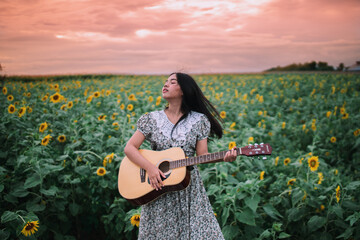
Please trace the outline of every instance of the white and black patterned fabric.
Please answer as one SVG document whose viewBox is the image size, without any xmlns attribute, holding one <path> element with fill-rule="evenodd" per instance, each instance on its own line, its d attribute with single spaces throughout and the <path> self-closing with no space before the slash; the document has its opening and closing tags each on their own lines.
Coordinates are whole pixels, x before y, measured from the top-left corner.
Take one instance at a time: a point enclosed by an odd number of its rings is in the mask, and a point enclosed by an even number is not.
<svg viewBox="0 0 360 240">
<path fill-rule="evenodd" d="M 138 239 L 154 239 L 158 240 L 167 239 L 224 239 L 219 225 L 214 214 L 201 179 L 200 173 L 195 165 L 191 173 L 191 180 L 189 186 L 185 189 L 180 191 L 167 193 L 163 195 L 156 200 L 142 206 Z M 171 135 L 174 124 L 170 122 L 163 110 L 149 113 L 140 117 L 137 123 L 137 128 L 145 137 L 150 142 L 152 150 L 165 150 L 172 147 L 181 147 L 187 156 L 194 156 L 196 149 L 196 142 L 208 137 L 210 130 L 210 123 L 205 115 L 193 111 L 184 119 L 178 124 Z"/>
</svg>

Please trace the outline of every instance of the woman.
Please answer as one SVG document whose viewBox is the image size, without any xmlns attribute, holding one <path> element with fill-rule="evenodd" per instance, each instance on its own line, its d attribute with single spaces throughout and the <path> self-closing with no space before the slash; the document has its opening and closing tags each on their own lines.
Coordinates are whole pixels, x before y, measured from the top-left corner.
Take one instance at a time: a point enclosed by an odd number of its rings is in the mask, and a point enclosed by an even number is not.
<svg viewBox="0 0 360 240">
<path fill-rule="evenodd" d="M 138 150 L 144 140 L 150 141 L 153 150 L 163 150 L 173 147 L 181 147 L 187 156 L 208 154 L 207 137 L 215 135 L 222 137 L 222 127 L 216 119 L 220 119 L 218 112 L 205 97 L 192 77 L 183 73 L 172 73 L 165 82 L 162 91 L 162 96 L 168 103 L 168 107 L 161 111 L 155 111 L 140 117 L 137 123 L 137 130 L 129 140 L 124 150 L 128 158 L 136 164 L 147 171 L 151 186 L 158 191 L 164 185 L 160 177 L 165 177 L 164 173 L 143 157 Z M 154 201 L 142 206 L 138 239 L 223 239 L 222 233 L 214 214 L 205 190 L 197 166 L 192 166 L 191 171 L 191 180 L 189 186 L 183 190 L 164 194 Z M 225 154 L 224 161 L 234 161 L 237 153 L 232 149 Z"/>
</svg>

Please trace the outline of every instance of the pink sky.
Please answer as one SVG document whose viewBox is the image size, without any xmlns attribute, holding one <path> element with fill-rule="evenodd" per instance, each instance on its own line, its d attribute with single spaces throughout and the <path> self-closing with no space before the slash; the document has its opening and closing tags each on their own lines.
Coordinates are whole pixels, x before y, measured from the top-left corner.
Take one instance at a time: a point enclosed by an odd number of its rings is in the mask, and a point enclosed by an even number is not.
<svg viewBox="0 0 360 240">
<path fill-rule="evenodd" d="M 0 0 L 0 62 L 6 75 L 25 74 L 121 73 L 140 74 L 162 74 L 180 70 L 190 73 L 255 72 L 281 65 L 313 61 L 325 61 L 336 67 L 341 61 L 347 66 L 354 64 L 356 60 L 360 60 L 360 0 L 225 0 L 221 1 L 205 0 L 102 0 Z"/>
</svg>

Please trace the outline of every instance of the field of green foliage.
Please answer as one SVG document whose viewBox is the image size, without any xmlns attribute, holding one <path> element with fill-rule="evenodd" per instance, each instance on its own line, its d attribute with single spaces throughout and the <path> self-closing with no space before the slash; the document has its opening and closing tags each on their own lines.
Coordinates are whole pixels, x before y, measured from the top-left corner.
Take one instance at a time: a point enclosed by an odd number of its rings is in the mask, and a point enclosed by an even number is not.
<svg viewBox="0 0 360 240">
<path fill-rule="evenodd" d="M 216 152 L 228 149 L 234 145 L 241 147 L 251 143 L 269 143 L 274 150 L 267 159 L 241 156 L 233 163 L 204 164 L 200 166 L 203 181 L 216 216 L 226 239 L 360 239 L 360 123 L 360 74 L 305 74 L 209 75 L 194 75 L 196 80 L 208 99 L 216 106 L 224 120 L 224 135 L 222 139 L 212 139 L 209 144 L 209 152 Z M 117 189 L 117 175 L 125 144 L 136 129 L 136 121 L 144 113 L 165 108 L 166 103 L 161 97 L 161 87 L 168 76 L 138 76 L 82 75 L 77 76 L 9 77 L 4 80 L 0 95 L 0 110 L 1 114 L 0 131 L 0 239 L 135 239 L 137 235 L 140 208 L 133 206 L 120 196 Z M 149 148 L 149 144 L 144 144 L 141 148 Z"/>
</svg>

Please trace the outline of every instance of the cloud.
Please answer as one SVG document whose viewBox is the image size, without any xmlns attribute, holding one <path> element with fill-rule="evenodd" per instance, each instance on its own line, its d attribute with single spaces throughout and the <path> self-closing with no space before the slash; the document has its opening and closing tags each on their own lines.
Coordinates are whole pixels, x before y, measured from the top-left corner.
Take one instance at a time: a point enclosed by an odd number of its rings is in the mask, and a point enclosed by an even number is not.
<svg viewBox="0 0 360 240">
<path fill-rule="evenodd" d="M 358 59 L 360 35 L 358 28 L 360 4 L 357 0 L 336 1 L 332 0 L 269 0 L 255 1 L 245 0 L 209 1 L 185 0 L 181 1 L 169 0 L 102 1 L 88 0 L 54 0 L 50 1 L 40 0 L 2 0 L 0 4 L 1 15 L 0 20 L 0 62 L 9 74 L 86 73 L 106 72 L 121 73 L 166 73 L 182 69 L 192 72 L 236 72 L 259 71 L 278 65 L 315 60 L 327 61 L 334 66 L 342 61 L 348 66 Z"/>
</svg>

